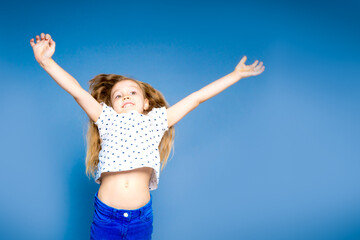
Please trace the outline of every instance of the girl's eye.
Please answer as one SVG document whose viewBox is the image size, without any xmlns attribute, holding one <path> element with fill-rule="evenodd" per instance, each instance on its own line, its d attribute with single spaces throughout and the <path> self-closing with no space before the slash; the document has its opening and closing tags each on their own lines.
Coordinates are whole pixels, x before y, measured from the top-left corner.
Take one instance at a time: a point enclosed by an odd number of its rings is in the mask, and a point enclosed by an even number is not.
<svg viewBox="0 0 360 240">
<path fill-rule="evenodd" d="M 121 95 L 117 95 L 115 98 L 121 97 Z M 130 92 L 136 94 L 136 91 L 132 91 Z"/>
</svg>

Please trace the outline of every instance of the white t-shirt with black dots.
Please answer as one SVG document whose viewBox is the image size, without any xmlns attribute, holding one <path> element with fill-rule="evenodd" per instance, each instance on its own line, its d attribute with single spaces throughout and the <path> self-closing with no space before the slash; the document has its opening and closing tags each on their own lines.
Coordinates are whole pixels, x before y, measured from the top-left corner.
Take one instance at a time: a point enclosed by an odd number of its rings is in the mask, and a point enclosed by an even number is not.
<svg viewBox="0 0 360 240">
<path fill-rule="evenodd" d="M 99 162 L 96 171 L 95 183 L 101 184 L 101 172 L 110 172 L 125 171 L 143 167 L 148 167 L 153 168 L 152 174 L 149 183 L 149 190 L 154 190 L 158 188 L 160 169 L 160 157 L 158 147 L 162 138 L 164 133 L 168 130 L 167 112 L 165 107 L 158 108 L 154 108 L 146 115 L 140 114 L 135 110 L 125 113 L 118 114 L 112 107 L 108 106 L 103 102 L 100 102 L 103 107 L 101 114 L 96 122 L 101 140 L 101 149 L 99 153 Z"/>
</svg>

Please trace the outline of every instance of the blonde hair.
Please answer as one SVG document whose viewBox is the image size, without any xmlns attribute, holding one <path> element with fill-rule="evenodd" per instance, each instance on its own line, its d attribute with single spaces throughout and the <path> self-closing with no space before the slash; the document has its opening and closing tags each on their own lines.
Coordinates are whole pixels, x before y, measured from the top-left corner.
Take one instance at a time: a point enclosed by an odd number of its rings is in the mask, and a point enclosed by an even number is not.
<svg viewBox="0 0 360 240">
<path fill-rule="evenodd" d="M 103 102 L 107 105 L 113 107 L 111 101 L 110 94 L 114 85 L 119 82 L 125 80 L 131 80 L 137 83 L 143 92 L 143 96 L 149 100 L 149 105 L 148 109 L 144 111 L 145 116 L 149 112 L 154 108 L 159 108 L 165 106 L 167 109 L 169 106 L 161 92 L 153 88 L 150 84 L 136 80 L 132 78 L 120 75 L 112 74 L 99 74 L 89 81 L 90 86 L 89 87 L 90 93 L 99 103 Z M 90 179 L 90 175 L 95 177 L 95 171 L 99 162 L 98 156 L 101 149 L 100 135 L 97 127 L 93 121 L 89 118 L 88 128 L 86 136 L 87 145 L 86 164 L 86 174 Z M 165 167 L 174 142 L 175 130 L 172 125 L 164 134 L 158 148 L 160 152 L 160 163 L 162 163 L 161 170 Z"/>
</svg>

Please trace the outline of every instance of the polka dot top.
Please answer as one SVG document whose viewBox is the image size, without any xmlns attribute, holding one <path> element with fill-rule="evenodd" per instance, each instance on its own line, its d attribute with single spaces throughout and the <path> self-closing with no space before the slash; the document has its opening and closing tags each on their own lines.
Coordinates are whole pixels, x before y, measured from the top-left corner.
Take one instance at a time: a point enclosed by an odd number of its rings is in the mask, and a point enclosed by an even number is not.
<svg viewBox="0 0 360 240">
<path fill-rule="evenodd" d="M 162 138 L 164 133 L 168 130 L 167 113 L 165 107 L 158 108 L 154 108 L 146 115 L 140 114 L 135 110 L 125 113 L 118 114 L 112 107 L 108 106 L 103 102 L 99 103 L 103 106 L 102 112 L 98 119 L 95 123 L 98 128 L 101 141 L 101 149 L 99 153 L 99 161 L 95 175 L 95 182 L 101 184 L 101 174 L 104 172 L 110 172 L 125 171 L 143 167 L 149 167 L 153 169 L 149 183 L 149 190 L 154 190 L 158 188 L 160 169 L 160 157 L 158 147 Z"/>
</svg>

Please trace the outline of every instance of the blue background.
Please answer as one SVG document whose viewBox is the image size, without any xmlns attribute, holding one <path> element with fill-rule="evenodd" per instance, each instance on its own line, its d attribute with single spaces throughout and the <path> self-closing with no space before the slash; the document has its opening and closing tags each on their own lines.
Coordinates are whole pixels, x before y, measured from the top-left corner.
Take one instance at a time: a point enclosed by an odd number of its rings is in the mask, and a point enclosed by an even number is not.
<svg viewBox="0 0 360 240">
<path fill-rule="evenodd" d="M 186 0 L 170 3 L 166 1 L 93 1 L 14 1 L 3 3 L 0 11 L 1 29 L 0 35 L 1 107 L 1 170 L 0 235 L 2 239 L 89 239 L 94 197 L 99 185 L 85 175 L 86 132 L 88 117 L 69 94 L 62 89 L 36 62 L 29 41 L 42 32 L 51 34 L 56 43 L 56 49 L 53 59 L 76 79 L 88 91 L 88 80 L 101 73 L 114 73 L 129 76 L 148 83 L 163 93 L 171 106 L 193 92 L 231 72 L 245 54 L 248 58 L 246 65 L 258 60 L 264 62 L 265 70 L 261 75 L 243 79 L 199 106 L 175 125 L 175 148 L 160 178 L 159 188 L 153 192 L 154 228 L 153 239 L 171 239 L 360 239 L 360 56 L 360 20 L 358 16 L 360 5 L 358 1 L 232 1 L 192 1 Z"/>
</svg>

